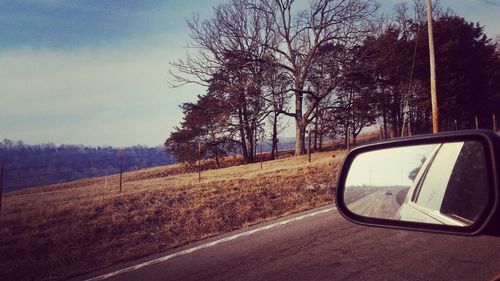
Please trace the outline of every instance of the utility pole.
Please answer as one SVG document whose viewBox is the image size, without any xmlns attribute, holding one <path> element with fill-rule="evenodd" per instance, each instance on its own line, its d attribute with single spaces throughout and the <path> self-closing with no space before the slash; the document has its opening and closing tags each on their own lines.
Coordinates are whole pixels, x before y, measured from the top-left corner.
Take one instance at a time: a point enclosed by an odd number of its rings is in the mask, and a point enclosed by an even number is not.
<svg viewBox="0 0 500 281">
<path fill-rule="evenodd" d="M 479 129 L 478 118 L 479 117 L 475 116 L 475 125 L 477 131 Z"/>
<path fill-rule="evenodd" d="M 456 132 L 458 129 L 458 123 L 456 119 L 454 120 L 455 130 Z"/>
<path fill-rule="evenodd" d="M 1 213 L 2 204 L 3 190 L 3 179 L 4 165 L 4 161 L 2 160 L 0 160 L 0 215 Z"/>
<path fill-rule="evenodd" d="M 122 182 L 123 166 L 124 152 L 123 148 L 120 152 L 120 176 L 119 191 L 121 194 L 122 190 Z"/>
<path fill-rule="evenodd" d="M 495 128 L 497 127 L 496 124 L 496 117 L 494 113 L 492 117 L 493 123 L 493 130 L 495 133 L 497 129 Z"/>
<path fill-rule="evenodd" d="M 431 0 L 427 0 L 427 10 L 428 26 L 429 48 L 430 63 L 431 85 L 431 95 L 432 113 L 433 133 L 439 133 L 439 121 L 438 123 L 439 117 L 438 111 L 437 96 L 436 80 L 435 63 L 435 56 L 433 35 L 432 18 L 432 7 Z"/>
</svg>

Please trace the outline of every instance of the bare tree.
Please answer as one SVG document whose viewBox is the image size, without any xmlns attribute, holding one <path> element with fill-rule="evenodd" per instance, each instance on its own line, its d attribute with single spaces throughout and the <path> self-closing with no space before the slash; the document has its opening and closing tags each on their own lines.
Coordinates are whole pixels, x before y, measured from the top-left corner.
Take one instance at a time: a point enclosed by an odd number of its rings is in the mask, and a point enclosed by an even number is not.
<svg viewBox="0 0 500 281">
<path fill-rule="evenodd" d="M 198 15 L 193 16 L 187 23 L 190 29 L 190 35 L 191 41 L 187 48 L 196 50 L 196 54 L 187 53 L 185 59 L 181 59 L 170 63 L 176 71 L 169 71 L 174 78 L 172 86 L 177 87 L 185 84 L 192 83 L 208 86 L 210 81 L 216 73 L 225 66 L 228 58 L 228 54 L 241 54 L 240 58 L 246 60 L 241 62 L 243 66 L 253 61 L 258 61 L 263 62 L 269 53 L 266 46 L 270 45 L 270 25 L 263 16 L 256 12 L 248 9 L 244 0 L 233 0 L 228 3 L 220 5 L 214 8 L 215 16 L 207 20 L 200 20 Z"/>
<path fill-rule="evenodd" d="M 272 57 L 270 50 L 267 46 L 272 45 L 270 27 L 266 17 L 262 13 L 248 8 L 244 0 L 232 0 L 231 2 L 217 6 L 214 10 L 215 14 L 213 18 L 201 21 L 196 15 L 188 23 L 191 30 L 191 47 L 197 49 L 197 54 L 193 56 L 189 54 L 184 59 L 171 63 L 177 71 L 171 73 L 175 79 L 174 86 L 179 86 L 189 83 L 197 83 L 202 85 L 209 86 L 209 94 L 217 95 L 226 99 L 231 106 L 235 121 L 235 128 L 239 134 L 242 154 L 247 162 L 254 162 L 256 133 L 269 113 L 263 90 L 263 79 Z"/>
<path fill-rule="evenodd" d="M 296 138 L 295 155 L 305 154 L 305 129 L 314 117 L 315 110 L 320 104 L 334 89 L 326 87 L 322 92 L 312 91 L 308 85 L 308 76 L 313 64 L 316 60 L 321 47 L 327 44 L 340 45 L 348 48 L 369 33 L 372 29 L 371 21 L 378 7 L 373 0 L 322 0 L 312 1 L 305 11 L 296 11 L 293 0 L 275 0 L 251 1 L 246 1 L 257 11 L 264 13 L 271 25 L 273 45 L 267 45 L 273 51 L 279 67 L 288 72 L 294 81 L 288 90 L 294 94 L 294 112 L 282 112 L 295 119 L 296 127 Z"/>
<path fill-rule="evenodd" d="M 284 116 L 282 113 L 289 110 L 289 102 L 291 98 L 291 94 L 287 90 L 292 81 L 286 72 L 283 72 L 274 62 L 270 64 L 265 73 L 263 84 L 265 94 L 262 96 L 269 105 L 268 109 L 270 112 L 268 119 L 271 129 L 271 158 L 276 160 L 278 149 L 279 135 L 285 130 L 288 125 L 288 121 L 285 125 L 280 125 Z"/>
<path fill-rule="evenodd" d="M 272 111 L 295 118 L 296 127 L 296 138 L 295 155 L 305 154 L 305 128 L 315 117 L 316 109 L 324 99 L 333 93 L 337 85 L 337 79 L 344 50 L 348 50 L 373 30 L 372 23 L 377 7 L 375 0 L 313 0 L 304 11 L 296 11 L 294 0 L 233 0 L 229 3 L 215 7 L 215 17 L 209 20 L 200 21 L 197 16 L 188 22 L 191 31 L 192 47 L 199 50 L 195 56 L 189 55 L 184 59 L 171 64 L 179 71 L 173 74 L 176 79 L 176 86 L 188 83 L 198 83 L 207 86 L 213 77 L 227 67 L 228 60 L 238 61 L 240 78 L 232 80 L 229 86 L 236 90 L 232 93 L 241 97 L 238 103 L 251 104 L 245 99 L 250 91 L 260 91 L 264 100 L 269 100 L 263 90 L 263 74 L 270 68 L 276 68 L 290 80 L 288 87 L 278 92 L 271 91 L 271 96 L 290 96 L 291 111 L 274 106 L 271 101 L 273 110 L 263 110 L 253 122 Z M 245 149 L 253 149 L 256 127 L 244 112 L 240 121 L 242 139 L 249 140 Z M 325 57 L 320 55 L 323 49 L 342 50 L 328 53 L 337 56 L 324 62 Z M 326 68 L 325 77 L 311 75 L 317 68 Z M 315 83 L 313 79 L 325 80 L 321 84 Z"/>
</svg>

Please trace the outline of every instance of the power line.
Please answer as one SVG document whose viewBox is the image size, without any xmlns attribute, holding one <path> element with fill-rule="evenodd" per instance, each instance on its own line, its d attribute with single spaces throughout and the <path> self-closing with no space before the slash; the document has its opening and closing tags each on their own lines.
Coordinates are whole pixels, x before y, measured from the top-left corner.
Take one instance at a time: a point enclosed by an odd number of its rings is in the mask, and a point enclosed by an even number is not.
<svg viewBox="0 0 500 281">
<path fill-rule="evenodd" d="M 408 123 L 408 136 L 411 136 L 411 131 L 410 122 L 411 122 L 409 114 L 410 113 L 409 104 L 410 96 L 412 91 L 412 87 L 414 72 L 415 64 L 416 60 L 418 43 L 419 39 L 420 28 L 420 24 L 417 24 L 417 30 L 415 38 L 415 43 L 412 62 L 408 88 L 408 92 L 406 98 L 405 106 L 403 110 L 403 121 L 402 128 L 401 137 L 403 137 L 406 123 Z"/>
</svg>

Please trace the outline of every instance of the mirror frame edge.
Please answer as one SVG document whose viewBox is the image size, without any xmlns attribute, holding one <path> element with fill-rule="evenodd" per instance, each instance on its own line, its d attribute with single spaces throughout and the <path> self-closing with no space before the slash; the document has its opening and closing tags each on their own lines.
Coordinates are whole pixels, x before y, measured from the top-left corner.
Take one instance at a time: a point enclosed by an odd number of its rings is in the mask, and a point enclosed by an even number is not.
<svg viewBox="0 0 500 281">
<path fill-rule="evenodd" d="M 346 219 L 354 223 L 369 226 L 396 229 L 427 232 L 470 236 L 481 234 L 500 235 L 500 210 L 499 206 L 500 196 L 500 191 L 498 181 L 499 167 L 496 160 L 500 158 L 500 137 L 492 131 L 488 130 L 469 130 L 467 131 L 445 132 L 443 133 L 422 135 L 397 139 L 393 139 L 360 146 L 348 151 L 339 170 L 337 178 L 337 187 L 335 193 L 335 198 L 336 206 L 340 214 Z M 488 169 L 488 174 L 491 184 L 488 188 L 490 196 L 483 215 L 479 219 L 469 226 L 465 227 L 461 227 L 414 222 L 390 220 L 386 219 L 365 217 L 355 214 L 349 210 L 343 200 L 346 178 L 353 161 L 361 153 L 382 149 L 402 147 L 412 145 L 421 145 L 440 142 L 466 141 L 473 140 L 481 142 L 484 145 Z"/>
</svg>

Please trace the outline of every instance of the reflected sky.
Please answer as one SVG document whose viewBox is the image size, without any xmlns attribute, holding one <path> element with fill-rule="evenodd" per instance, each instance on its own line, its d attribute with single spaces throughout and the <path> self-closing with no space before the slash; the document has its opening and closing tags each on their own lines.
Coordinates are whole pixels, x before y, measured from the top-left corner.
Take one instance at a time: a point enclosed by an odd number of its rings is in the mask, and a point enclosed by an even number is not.
<svg viewBox="0 0 500 281">
<path fill-rule="evenodd" d="M 435 145 L 436 144 L 422 145 L 385 149 L 364 153 L 357 156 L 354 160 L 350 168 L 346 182 L 346 186 L 397 186 L 411 186 L 412 180 L 408 177 L 410 172 L 422 164 L 422 159 L 430 154 Z"/>
</svg>

